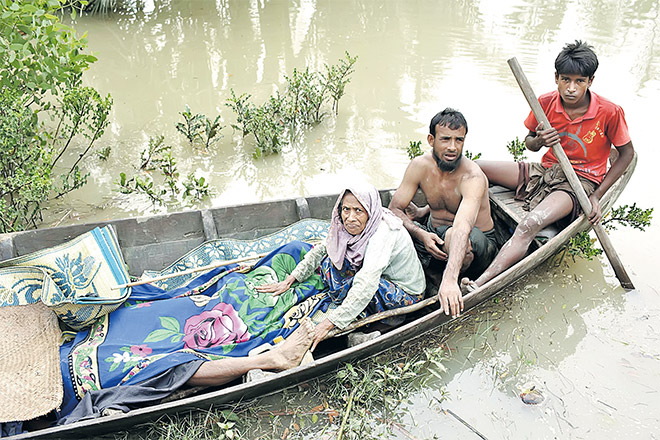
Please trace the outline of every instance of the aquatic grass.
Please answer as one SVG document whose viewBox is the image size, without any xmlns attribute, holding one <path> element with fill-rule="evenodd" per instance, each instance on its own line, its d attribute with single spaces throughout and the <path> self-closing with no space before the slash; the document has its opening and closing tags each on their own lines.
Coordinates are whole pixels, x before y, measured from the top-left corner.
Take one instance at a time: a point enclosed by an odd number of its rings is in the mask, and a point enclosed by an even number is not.
<svg viewBox="0 0 660 440">
<path fill-rule="evenodd" d="M 367 440 L 392 437 L 390 432 L 394 431 L 414 439 L 401 421 L 407 411 L 403 405 L 411 394 L 426 388 L 433 388 L 435 382 L 440 380 L 444 372 L 443 361 L 445 354 L 442 348 L 429 348 L 425 340 L 419 340 L 402 347 L 396 347 L 383 354 L 361 362 L 348 364 L 325 376 L 283 391 L 275 395 L 233 405 L 220 407 L 209 411 L 195 412 L 174 416 L 166 416 L 157 421 L 130 433 L 130 438 L 159 439 L 222 439 L 243 438 L 276 439 L 354 439 Z M 129 433 L 123 433 L 114 438 L 129 438 Z"/>
</svg>

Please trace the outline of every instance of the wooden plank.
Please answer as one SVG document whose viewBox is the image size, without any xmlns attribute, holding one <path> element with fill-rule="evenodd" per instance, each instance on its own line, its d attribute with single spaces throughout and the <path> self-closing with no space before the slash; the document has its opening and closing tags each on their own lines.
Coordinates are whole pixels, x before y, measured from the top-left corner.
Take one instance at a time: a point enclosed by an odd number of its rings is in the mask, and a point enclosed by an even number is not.
<svg viewBox="0 0 660 440">
<path fill-rule="evenodd" d="M 293 223 L 299 219 L 296 203 L 294 199 L 291 199 L 246 205 L 242 205 L 212 209 L 212 213 L 219 236 L 225 238 L 233 238 L 249 236 L 252 237 L 259 236 L 252 232 L 259 230 L 268 230 L 280 228 Z"/>
<path fill-rule="evenodd" d="M 323 219 L 330 219 L 331 215 L 331 212 L 334 207 L 335 202 L 337 198 L 337 195 L 326 195 L 322 196 L 308 197 L 307 199 L 310 210 L 311 216 L 312 218 Z"/>
<path fill-rule="evenodd" d="M 207 241 L 212 240 L 219 238 L 218 234 L 213 217 L 212 211 L 205 209 L 201 211 L 201 215 L 204 233 L 205 238 Z"/>
<path fill-rule="evenodd" d="M 496 185 L 492 185 L 491 187 L 490 185 L 489 192 L 492 194 L 498 194 L 509 192 L 514 192 L 508 188 L 502 186 Z"/>
<path fill-rule="evenodd" d="M 7 235 L 0 238 L 0 261 L 8 260 L 14 257 L 15 253 L 12 234 L 5 234 Z"/>
<path fill-rule="evenodd" d="M 140 217 L 115 221 L 111 222 L 116 228 L 119 241 L 121 245 L 137 246 L 189 239 L 205 239 L 204 227 L 202 216 L 200 211 L 188 211 L 148 217 Z"/>
<path fill-rule="evenodd" d="M 122 246 L 121 249 L 130 275 L 139 276 L 146 270 L 161 270 L 168 266 L 182 256 L 200 245 L 205 241 L 204 237 L 194 237 L 194 238 L 168 242 L 154 243 L 138 246 Z"/>
</svg>

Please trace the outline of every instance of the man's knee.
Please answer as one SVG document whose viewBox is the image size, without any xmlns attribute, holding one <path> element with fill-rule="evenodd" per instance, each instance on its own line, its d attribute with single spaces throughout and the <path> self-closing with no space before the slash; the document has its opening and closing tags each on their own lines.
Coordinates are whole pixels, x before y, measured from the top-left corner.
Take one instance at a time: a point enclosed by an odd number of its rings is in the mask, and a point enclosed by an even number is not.
<svg viewBox="0 0 660 440">
<path fill-rule="evenodd" d="M 544 226 L 544 216 L 540 213 L 535 211 L 531 211 L 524 217 L 518 225 L 513 235 L 525 239 L 534 239 L 536 236 Z"/>
</svg>

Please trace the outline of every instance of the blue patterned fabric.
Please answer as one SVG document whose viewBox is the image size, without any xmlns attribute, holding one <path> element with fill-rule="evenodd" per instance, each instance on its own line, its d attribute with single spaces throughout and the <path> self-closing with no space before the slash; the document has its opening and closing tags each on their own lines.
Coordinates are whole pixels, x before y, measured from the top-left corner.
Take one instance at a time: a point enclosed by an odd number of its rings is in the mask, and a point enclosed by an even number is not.
<svg viewBox="0 0 660 440">
<path fill-rule="evenodd" d="M 227 261 L 252 255 L 257 255 L 267 253 L 291 241 L 298 240 L 310 243 L 321 241 L 326 238 L 329 225 L 329 221 L 314 219 L 303 219 L 283 229 L 268 235 L 253 240 L 221 239 L 208 241 L 189 252 L 161 271 L 145 271 L 142 277 L 153 278 L 209 265 L 219 261 Z M 193 278 L 196 274 L 188 274 L 164 280 L 151 283 L 165 290 L 175 289 L 182 286 Z"/>
<path fill-rule="evenodd" d="M 112 288 L 118 285 L 128 283 L 129 277 L 117 241 L 114 231 L 111 227 L 94 229 L 64 244 L 23 256 L 0 262 L 0 306 L 23 305 L 41 301 L 57 313 L 59 318 L 74 329 L 80 329 L 89 325 L 97 318 L 117 308 L 130 294 L 130 288 L 118 289 Z"/>
<path fill-rule="evenodd" d="M 61 369 L 64 381 L 65 398 L 60 416 L 65 417 L 88 391 L 119 385 L 130 385 L 155 376 L 176 366 L 197 359 L 212 360 L 230 356 L 234 357 L 247 356 L 251 350 L 264 344 L 275 344 L 293 332 L 301 319 L 326 310 L 329 302 L 323 291 L 324 286 L 320 276 L 315 275 L 279 296 L 256 292 L 255 286 L 282 280 L 289 275 L 312 245 L 296 241 L 280 247 L 264 258 L 248 273 L 240 273 L 235 265 L 218 268 L 198 276 L 185 286 L 176 289 L 166 290 L 150 285 L 135 286 L 130 297 L 121 308 L 98 320 L 89 330 L 78 332 L 74 340 L 63 345 L 60 351 Z"/>
<path fill-rule="evenodd" d="M 395 284 L 384 278 L 380 278 L 378 289 L 364 311 L 361 312 L 357 319 L 361 319 L 371 315 L 395 308 L 411 305 L 422 299 L 421 296 L 411 295 L 407 293 Z M 347 259 L 345 259 L 342 269 L 338 269 L 333 266 L 328 255 L 321 261 L 321 276 L 328 289 L 328 294 L 333 303 L 338 305 L 345 299 L 352 286 L 356 271 L 351 265 Z"/>
</svg>

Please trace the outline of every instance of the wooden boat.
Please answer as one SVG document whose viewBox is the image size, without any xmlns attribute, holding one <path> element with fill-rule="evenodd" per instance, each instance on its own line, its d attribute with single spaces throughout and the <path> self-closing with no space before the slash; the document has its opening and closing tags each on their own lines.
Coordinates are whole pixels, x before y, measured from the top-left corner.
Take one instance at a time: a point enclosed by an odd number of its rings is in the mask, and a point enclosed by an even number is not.
<svg viewBox="0 0 660 440">
<path fill-rule="evenodd" d="M 328 218 L 337 195 L 326 195 L 147 217 L 117 220 L 107 222 L 68 226 L 0 235 L 0 261 L 63 243 L 97 226 L 112 224 L 116 229 L 122 251 L 131 273 L 137 276 L 145 270 L 159 270 L 205 241 L 220 238 L 253 239 L 273 232 L 304 218 Z M 11 438 L 77 438 L 133 428 L 138 424 L 150 422 L 163 415 L 198 409 L 206 409 L 220 404 L 249 399 L 275 392 L 317 377 L 334 369 L 340 364 L 374 355 L 425 333 L 450 320 L 438 307 L 433 295 L 424 301 L 424 310 L 412 313 L 406 323 L 383 334 L 377 338 L 352 347 L 347 346 L 344 338 L 335 338 L 334 349 L 308 364 L 251 382 L 234 384 L 218 389 L 207 389 L 197 394 L 131 411 L 44 429 L 16 436 Z M 524 259 L 464 298 L 466 311 L 494 295 L 532 270 L 558 251 L 576 234 L 591 227 L 583 214 L 563 230 L 552 232 L 545 242 L 538 240 Z M 497 223 L 513 230 L 524 214 L 521 203 L 513 200 L 513 192 L 501 187 L 490 187 L 490 197 L 493 215 Z M 636 155 L 622 177 L 610 188 L 601 201 L 603 212 L 611 208 L 627 184 L 636 166 Z M 393 191 L 382 191 L 383 204 L 388 205 Z"/>
</svg>

